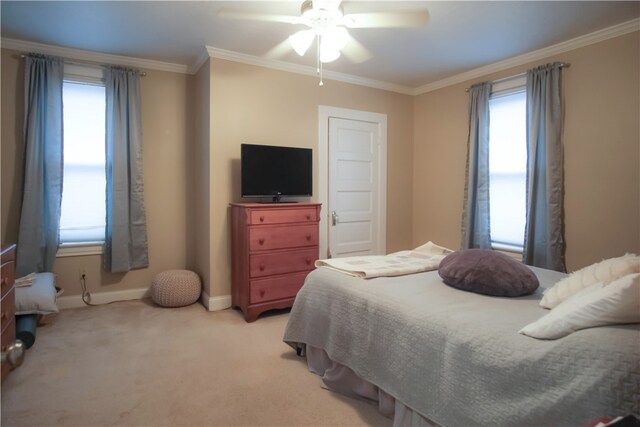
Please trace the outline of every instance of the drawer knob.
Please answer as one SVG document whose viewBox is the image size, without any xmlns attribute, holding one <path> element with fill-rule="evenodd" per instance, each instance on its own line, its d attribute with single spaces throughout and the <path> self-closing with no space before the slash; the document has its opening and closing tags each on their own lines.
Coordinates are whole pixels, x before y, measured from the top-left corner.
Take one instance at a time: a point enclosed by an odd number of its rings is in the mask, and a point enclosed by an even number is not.
<svg viewBox="0 0 640 427">
<path fill-rule="evenodd" d="M 11 344 L 6 347 L 2 347 L 1 360 L 2 363 L 7 363 L 13 368 L 18 367 L 22 362 L 24 357 L 25 347 L 21 340 L 17 340 Z"/>
<path fill-rule="evenodd" d="M 264 238 L 260 238 L 259 240 L 259 244 L 262 245 L 264 244 L 265 240 Z"/>
<path fill-rule="evenodd" d="M 264 216 L 260 216 L 259 219 L 260 222 L 264 222 L 264 218 L 265 220 Z"/>
<path fill-rule="evenodd" d="M 262 263 L 260 263 L 259 267 L 260 271 L 263 271 L 265 269 L 265 265 Z"/>
<path fill-rule="evenodd" d="M 307 221 L 308 220 L 312 219 L 311 218 L 311 217 L 308 213 L 306 216 Z"/>
<path fill-rule="evenodd" d="M 311 259 L 307 258 L 306 260 L 306 264 L 309 265 L 311 264 Z"/>
<path fill-rule="evenodd" d="M 311 239 L 311 235 L 307 235 L 306 238 L 307 241 L 310 241 Z"/>
<path fill-rule="evenodd" d="M 260 291 L 260 297 L 264 297 L 265 293 L 265 290 L 263 289 L 261 290 Z"/>
</svg>

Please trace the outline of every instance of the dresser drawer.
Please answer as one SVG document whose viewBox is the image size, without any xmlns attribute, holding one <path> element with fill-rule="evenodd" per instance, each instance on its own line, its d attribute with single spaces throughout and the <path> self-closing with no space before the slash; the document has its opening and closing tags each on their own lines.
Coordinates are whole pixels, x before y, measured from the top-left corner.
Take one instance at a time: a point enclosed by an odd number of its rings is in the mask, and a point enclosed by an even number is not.
<svg viewBox="0 0 640 427">
<path fill-rule="evenodd" d="M 300 273 L 295 273 L 283 276 L 272 277 L 264 279 L 252 280 L 250 287 L 250 303 L 258 303 L 294 297 L 302 286 L 309 271 L 305 271 Z"/>
<path fill-rule="evenodd" d="M 3 321 L 3 328 L 0 341 L 1 341 L 1 351 L 5 352 L 9 346 L 16 341 L 15 318 L 12 317 L 10 321 L 5 325 Z M 11 372 L 11 365 L 8 363 L 3 363 L 1 366 L 1 376 L 3 380 L 10 370 Z"/>
<path fill-rule="evenodd" d="M 249 247 L 251 251 L 278 249 L 311 246 L 318 246 L 318 227 L 316 223 L 311 225 L 291 226 L 284 225 L 282 226 L 258 227 L 252 227 L 249 233 Z"/>
<path fill-rule="evenodd" d="M 0 347 L 2 352 L 6 351 L 7 347 L 14 342 L 15 342 L 16 338 L 15 321 L 15 317 L 12 317 L 10 321 L 3 322 Z"/>
<path fill-rule="evenodd" d="M 249 218 L 249 223 L 253 225 L 258 224 L 274 224 L 287 223 L 310 222 L 314 222 L 319 220 L 316 208 L 312 207 L 307 208 L 291 209 L 277 209 L 251 210 Z"/>
<path fill-rule="evenodd" d="M 10 261 L 2 264 L 1 269 L 1 280 L 0 284 L 1 290 L 1 294 L 0 298 L 3 298 L 12 287 L 14 282 L 14 278 L 15 270 L 14 261 Z"/>
<path fill-rule="evenodd" d="M 2 325 L 2 329 L 3 331 L 10 322 L 10 321 L 14 320 L 15 314 L 15 289 L 11 288 L 9 292 L 2 298 L 0 306 L 1 307 L 0 314 L 0 322 Z"/>
<path fill-rule="evenodd" d="M 255 254 L 250 256 L 250 278 L 259 277 L 300 271 L 311 270 L 314 268 L 314 263 L 318 258 L 319 250 L 317 246 L 313 248 L 293 251 L 285 251 L 262 254 Z"/>
</svg>

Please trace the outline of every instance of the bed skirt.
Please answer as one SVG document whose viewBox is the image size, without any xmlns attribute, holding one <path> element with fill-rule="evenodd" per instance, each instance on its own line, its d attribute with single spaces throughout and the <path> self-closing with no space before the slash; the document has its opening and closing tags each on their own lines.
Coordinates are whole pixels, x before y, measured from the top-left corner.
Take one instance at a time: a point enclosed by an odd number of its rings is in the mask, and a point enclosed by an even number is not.
<svg viewBox="0 0 640 427">
<path fill-rule="evenodd" d="M 298 348 L 303 345 L 307 350 L 298 353 L 306 354 L 307 364 L 310 371 L 322 377 L 323 382 L 327 389 L 349 396 L 354 396 L 366 399 L 377 404 L 378 410 L 382 415 L 393 420 L 393 427 L 437 427 L 439 425 L 427 419 L 375 385 L 361 378 L 352 370 L 346 366 L 331 360 L 325 350 L 309 345 L 297 344 Z"/>
</svg>

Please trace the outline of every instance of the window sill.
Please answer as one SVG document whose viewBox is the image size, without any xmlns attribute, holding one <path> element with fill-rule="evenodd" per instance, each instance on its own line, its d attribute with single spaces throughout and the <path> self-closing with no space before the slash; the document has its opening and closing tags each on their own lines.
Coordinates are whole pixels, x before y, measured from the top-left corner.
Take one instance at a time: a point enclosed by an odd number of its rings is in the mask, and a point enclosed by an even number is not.
<svg viewBox="0 0 640 427">
<path fill-rule="evenodd" d="M 513 245 L 503 244 L 492 242 L 492 249 L 497 250 L 495 251 L 501 252 L 510 257 L 518 261 L 523 262 L 523 248 Z"/>
<path fill-rule="evenodd" d="M 61 244 L 58 248 L 56 256 L 57 258 L 66 257 L 84 256 L 95 255 L 103 255 L 103 242 L 90 242 L 88 243 L 73 243 Z"/>
<path fill-rule="evenodd" d="M 519 246 L 501 243 L 493 242 L 491 242 L 491 245 L 492 249 L 508 252 L 520 254 L 523 254 L 523 247 Z"/>
</svg>

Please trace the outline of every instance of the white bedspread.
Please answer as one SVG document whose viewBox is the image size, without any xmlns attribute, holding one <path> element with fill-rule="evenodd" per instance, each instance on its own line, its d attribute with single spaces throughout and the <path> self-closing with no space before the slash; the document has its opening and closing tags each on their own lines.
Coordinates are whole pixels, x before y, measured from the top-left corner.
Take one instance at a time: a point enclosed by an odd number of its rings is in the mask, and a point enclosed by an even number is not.
<svg viewBox="0 0 640 427">
<path fill-rule="evenodd" d="M 430 242 L 427 243 L 411 251 L 402 251 L 382 256 L 359 256 L 318 260 L 314 263 L 316 267 L 327 267 L 346 274 L 367 279 L 379 277 L 385 277 L 405 275 L 434 270 L 438 268 L 441 260 L 447 255 L 453 251 Z"/>
<path fill-rule="evenodd" d="M 491 297 L 458 290 L 445 285 L 435 271 L 410 275 L 363 280 L 325 268 L 319 268 L 309 274 L 295 301 L 284 336 L 285 343 L 302 343 L 324 349 L 331 359 L 350 368 L 360 377 L 377 386 L 426 418 L 444 426 L 580 426 L 604 416 L 614 417 L 631 413 L 640 415 L 640 325 L 616 325 L 581 330 L 561 339 L 550 341 L 539 340 L 518 334 L 518 329 L 549 312 L 538 306 L 543 290 L 565 275 L 545 270 L 533 268 L 542 286 L 532 295 L 516 298 Z"/>
</svg>

